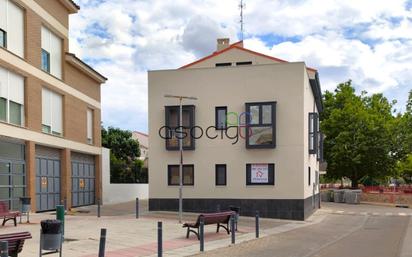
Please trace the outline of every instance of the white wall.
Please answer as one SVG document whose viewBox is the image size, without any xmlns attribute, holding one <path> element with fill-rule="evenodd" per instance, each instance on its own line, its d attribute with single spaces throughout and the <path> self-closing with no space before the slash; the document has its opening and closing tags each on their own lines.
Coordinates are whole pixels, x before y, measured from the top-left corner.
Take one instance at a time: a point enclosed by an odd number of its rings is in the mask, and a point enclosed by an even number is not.
<svg viewBox="0 0 412 257">
<path fill-rule="evenodd" d="M 125 202 L 131 201 L 136 199 L 137 196 L 140 199 L 148 199 L 148 191 L 149 187 L 148 184 L 110 184 L 110 149 L 104 148 L 102 150 L 102 182 L 103 204 L 109 204 Z"/>
</svg>

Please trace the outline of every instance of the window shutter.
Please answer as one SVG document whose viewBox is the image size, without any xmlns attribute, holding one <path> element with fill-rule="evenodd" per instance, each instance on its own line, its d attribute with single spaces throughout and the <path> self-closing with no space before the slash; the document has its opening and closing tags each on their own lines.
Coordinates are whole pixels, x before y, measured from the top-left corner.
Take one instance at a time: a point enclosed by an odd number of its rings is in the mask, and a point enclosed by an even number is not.
<svg viewBox="0 0 412 257">
<path fill-rule="evenodd" d="M 7 31 L 7 0 L 0 0 L 0 28 L 5 31 Z"/>
<path fill-rule="evenodd" d="M 8 72 L 7 70 L 0 67 L 0 97 L 8 99 Z M 3 0 L 0 0 L 1 1 Z"/>
<path fill-rule="evenodd" d="M 24 79 L 23 77 L 11 72 L 9 72 L 9 100 L 19 104 L 24 105 Z"/>
<path fill-rule="evenodd" d="M 61 134 L 62 132 L 62 96 L 58 94 L 52 92 L 52 110 L 51 108 L 52 116 L 52 128 L 53 132 L 57 132 Z"/>
<path fill-rule="evenodd" d="M 42 27 L 41 30 L 41 48 L 45 50 L 50 53 L 50 31 L 44 27 Z"/>
<path fill-rule="evenodd" d="M 50 73 L 55 76 L 59 78 L 63 77 L 62 76 L 62 44 L 61 39 L 52 33 L 50 33 L 50 52 L 49 50 L 50 56 Z"/>
<path fill-rule="evenodd" d="M 92 139 L 93 131 L 93 111 L 90 109 L 88 109 L 87 112 L 87 139 Z"/>
<path fill-rule="evenodd" d="M 42 92 L 42 124 L 44 125 L 51 126 L 51 93 L 49 90 L 45 89 L 43 89 Z"/>
<path fill-rule="evenodd" d="M 17 6 L 11 1 L 8 1 L 8 5 L 7 24 L 8 28 L 7 29 L 7 42 L 8 40 L 7 48 L 12 52 L 21 57 L 25 56 L 24 55 L 24 23 L 23 10 Z"/>
</svg>

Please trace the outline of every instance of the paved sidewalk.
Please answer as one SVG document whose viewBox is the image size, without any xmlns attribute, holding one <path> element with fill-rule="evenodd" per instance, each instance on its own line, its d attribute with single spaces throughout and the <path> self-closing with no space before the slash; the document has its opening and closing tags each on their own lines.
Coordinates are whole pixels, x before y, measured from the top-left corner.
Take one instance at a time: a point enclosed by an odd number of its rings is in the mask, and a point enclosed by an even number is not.
<svg viewBox="0 0 412 257">
<path fill-rule="evenodd" d="M 163 221 L 164 256 L 184 256 L 199 253 L 199 241 L 192 233 L 189 239 L 185 239 L 186 231 L 178 222 L 176 213 L 164 212 L 147 212 L 147 204 L 141 200 L 141 217 L 136 220 L 134 212 L 134 202 L 117 205 L 107 205 L 102 207 L 102 218 L 97 218 L 95 214 L 97 207 L 93 206 L 78 208 L 66 215 L 65 228 L 65 242 L 63 246 L 63 257 L 90 257 L 97 256 L 99 245 L 100 228 L 107 228 L 106 257 L 156 256 L 157 250 L 157 221 Z M 55 218 L 55 213 L 33 213 L 30 218 L 32 224 L 19 224 L 16 228 L 9 222 L 5 227 L 1 228 L 0 233 L 7 233 L 29 231 L 34 238 L 26 241 L 21 256 L 26 257 L 38 257 L 39 246 L 40 220 Z M 220 233 L 216 233 L 216 225 L 205 226 L 205 250 L 213 249 L 230 245 L 230 236 L 222 229 Z M 267 219 L 261 219 L 261 233 L 262 237 L 268 233 L 275 233 L 293 228 L 297 226 L 305 226 L 311 222 L 301 222 Z M 238 225 L 237 242 L 253 239 L 254 235 L 254 217 L 241 217 Z M 184 213 L 184 221 L 193 221 L 197 218 L 197 214 Z"/>
</svg>

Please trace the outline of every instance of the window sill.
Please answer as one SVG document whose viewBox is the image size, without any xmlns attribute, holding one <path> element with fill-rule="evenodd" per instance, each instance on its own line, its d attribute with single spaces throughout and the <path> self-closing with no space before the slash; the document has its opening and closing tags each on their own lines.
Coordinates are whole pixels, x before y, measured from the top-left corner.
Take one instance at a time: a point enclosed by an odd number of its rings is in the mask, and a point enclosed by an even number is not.
<svg viewBox="0 0 412 257">
<path fill-rule="evenodd" d="M 41 131 L 41 133 L 47 135 L 52 136 L 58 138 L 62 138 L 63 140 L 64 136 L 65 135 L 55 135 L 51 133 L 48 133 Z"/>
<path fill-rule="evenodd" d="M 10 123 L 3 121 L 0 120 L 0 124 L 10 125 L 11 126 L 16 128 L 27 129 L 29 129 L 27 127 L 23 126 L 21 126 Z"/>
</svg>

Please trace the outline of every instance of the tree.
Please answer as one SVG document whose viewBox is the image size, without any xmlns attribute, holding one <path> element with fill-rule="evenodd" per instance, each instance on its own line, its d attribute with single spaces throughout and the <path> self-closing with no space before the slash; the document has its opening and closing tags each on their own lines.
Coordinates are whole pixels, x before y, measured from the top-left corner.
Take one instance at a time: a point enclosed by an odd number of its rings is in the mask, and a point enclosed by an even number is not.
<svg viewBox="0 0 412 257">
<path fill-rule="evenodd" d="M 110 155 L 111 175 L 110 179 L 112 183 L 129 183 L 144 182 L 141 177 L 147 176 L 147 175 L 142 174 L 143 161 L 139 160 L 140 154 L 140 150 L 138 141 L 133 139 L 131 131 L 122 130 L 118 128 L 109 127 L 107 130 L 102 126 L 102 146 L 111 149 Z"/>
<path fill-rule="evenodd" d="M 352 187 L 357 187 L 358 181 L 365 176 L 375 179 L 395 174 L 395 169 L 397 161 L 402 158 L 403 152 L 399 144 L 400 138 L 393 134 L 398 132 L 396 128 L 398 120 L 393 116 L 392 111 L 394 103 L 390 103 L 382 94 L 375 94 L 368 96 L 366 92 L 356 95 L 355 90 L 352 86 L 351 80 L 341 84 L 340 83 L 334 92 L 327 91 L 324 95 L 324 111 L 321 115 L 321 129 L 326 136 L 324 143 L 325 159 L 328 163 L 327 174 L 329 178 L 339 179 L 345 177 L 351 179 L 352 183 Z"/>
</svg>

